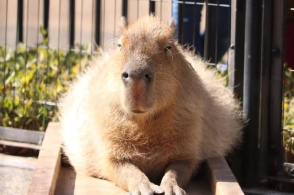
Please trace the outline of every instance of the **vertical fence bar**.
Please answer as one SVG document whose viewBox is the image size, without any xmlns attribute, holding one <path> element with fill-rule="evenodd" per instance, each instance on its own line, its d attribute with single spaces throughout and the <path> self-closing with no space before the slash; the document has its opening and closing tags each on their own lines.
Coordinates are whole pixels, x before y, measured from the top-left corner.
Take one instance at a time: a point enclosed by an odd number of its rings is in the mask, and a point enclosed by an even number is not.
<svg viewBox="0 0 294 195">
<path fill-rule="evenodd" d="M 29 19 L 29 4 L 30 6 L 29 2 L 30 2 L 29 0 L 27 1 L 26 14 L 27 12 L 26 21 L 26 31 L 25 48 L 25 55 L 24 72 L 25 78 L 27 75 L 27 67 L 26 67 L 28 60 L 28 35 Z M 24 88 L 23 103 L 23 114 L 22 125 L 22 129 L 25 129 L 26 110 L 27 109 L 26 104 L 26 81 L 24 81 L 24 86 L 23 90 Z"/>
<path fill-rule="evenodd" d="M 105 48 L 105 32 L 106 34 L 105 29 L 105 14 L 106 16 L 105 12 L 106 8 L 105 10 L 106 6 L 106 0 L 104 0 L 103 5 L 103 22 L 102 27 L 103 25 L 102 30 L 103 28 L 103 34 L 102 38 L 103 42 L 103 48 Z"/>
<path fill-rule="evenodd" d="M 94 15 L 95 9 L 95 5 L 96 7 L 95 2 L 95 0 L 92 0 L 92 10 L 91 25 L 91 57 L 93 53 L 93 49 L 95 48 L 94 45 L 95 47 L 94 40 L 94 35 L 93 37 L 94 31 L 93 33 L 94 29 L 93 31 L 93 25 L 95 18 L 94 20 L 95 14 Z"/>
<path fill-rule="evenodd" d="M 123 0 L 122 3 L 122 16 L 126 18 L 128 17 L 128 0 Z"/>
<path fill-rule="evenodd" d="M 211 6 L 210 3 L 214 3 L 217 1 L 215 0 L 207 0 L 205 1 L 206 9 L 206 21 L 205 28 L 204 47 L 204 59 L 213 62 L 215 62 L 215 54 L 214 56 L 215 50 L 214 50 L 216 38 L 215 34 L 216 32 L 215 26 L 216 28 L 215 20 L 216 16 L 214 15 L 216 14 L 214 9 L 215 8 Z"/>
<path fill-rule="evenodd" d="M 82 0 L 81 5 L 81 15 L 80 22 L 81 20 L 80 25 L 80 38 L 79 43 L 80 41 L 79 50 L 79 65 L 80 63 L 79 71 L 81 71 L 82 65 L 82 59 L 81 61 L 82 55 L 82 51 L 83 47 L 82 49 L 83 41 L 82 43 L 83 33 L 83 7 L 84 1 Z"/>
<path fill-rule="evenodd" d="M 285 0 L 273 0 L 273 23 L 272 29 L 275 29 L 271 32 L 273 33 L 272 40 L 272 50 L 271 61 L 272 65 L 271 78 L 270 105 L 269 132 L 270 130 L 269 139 L 269 152 L 275 164 L 277 164 L 281 172 L 283 169 L 283 156 L 284 151 L 282 141 L 282 116 L 283 88 L 283 76 L 284 50 L 285 24 Z"/>
<path fill-rule="evenodd" d="M 181 14 L 179 10 L 179 21 L 181 21 L 182 24 L 180 30 L 181 34 L 180 41 L 181 39 L 181 44 L 187 44 L 185 43 L 184 42 L 184 34 L 185 32 L 184 27 L 185 29 L 184 22 L 183 22 L 185 15 L 184 17 L 185 11 L 185 0 L 182 1 L 182 6 L 181 8 L 179 6 L 179 9 L 182 9 L 181 10 Z"/>
<path fill-rule="evenodd" d="M 59 8 L 58 15 L 59 13 L 58 18 L 58 30 L 57 47 L 57 59 L 58 63 L 57 65 L 56 80 L 56 84 L 55 91 L 56 89 L 55 96 L 55 108 L 54 108 L 57 114 L 57 102 L 58 88 L 57 90 L 58 86 L 60 70 L 61 69 L 60 66 L 60 57 L 61 53 L 59 52 L 60 50 L 60 29 L 61 25 L 60 27 L 61 19 L 61 0 L 59 0 Z"/>
<path fill-rule="evenodd" d="M 74 46 L 75 38 L 75 0 L 70 0 L 69 5 L 70 7 L 69 10 L 70 8 L 69 12 L 70 16 L 69 15 L 70 23 L 70 30 L 69 28 L 70 33 L 69 40 L 70 38 L 69 43 L 70 41 L 70 47 L 73 47 Z"/>
<path fill-rule="evenodd" d="M 182 33 L 183 29 L 182 31 L 183 27 L 183 4 L 178 2 L 177 2 L 178 4 L 178 8 L 177 6 L 178 10 L 177 9 L 178 13 L 177 11 L 178 15 L 178 31 L 177 29 L 178 35 L 178 40 L 180 44 L 183 44 L 183 35 Z"/>
<path fill-rule="evenodd" d="M 137 0 L 137 20 L 139 17 L 139 0 Z"/>
<path fill-rule="evenodd" d="M 217 5 L 215 19 L 215 36 L 214 51 L 214 61 L 215 65 L 219 62 L 217 61 L 218 57 L 218 44 L 219 28 L 219 0 L 216 0 Z"/>
<path fill-rule="evenodd" d="M 245 6 L 246 2 L 242 0 L 231 0 L 231 28 L 230 35 L 231 33 L 230 52 L 230 57 L 228 65 L 229 65 L 229 87 L 231 91 L 234 95 L 239 101 L 242 106 L 243 96 L 244 70 L 244 42 L 245 20 Z M 229 157 L 232 159 L 231 168 L 237 178 L 241 181 L 243 174 L 242 161 L 242 157 L 244 152 L 243 148 L 239 149 L 232 155 Z"/>
<path fill-rule="evenodd" d="M 39 77 L 38 70 L 39 72 L 39 33 L 39 28 L 37 28 L 37 43 L 36 62 L 36 70 L 34 74 L 35 79 L 34 79 L 35 81 L 34 86 L 35 84 L 34 99 L 35 101 L 39 100 L 39 96 L 37 96 L 38 81 Z M 37 122 L 36 120 L 38 113 L 38 109 L 39 107 L 37 103 L 34 103 L 34 113 L 33 128 L 35 130 L 39 130 L 39 127 L 36 127 Z M 40 11 L 40 0 L 38 0 L 37 9 L 38 7 L 37 18 L 38 16 L 37 23 L 37 27 L 39 27 Z"/>
<path fill-rule="evenodd" d="M 116 31 L 116 13 L 117 9 L 116 11 L 117 7 L 117 0 L 115 0 L 114 11 L 114 19 L 113 34 L 113 40 L 115 40 L 116 34 L 115 35 Z M 114 47 L 115 45 L 115 41 L 113 41 L 114 46 L 113 44 Z"/>
<path fill-rule="evenodd" d="M 18 53 L 17 54 L 18 48 L 17 50 L 20 39 L 19 35 L 20 31 L 20 26 L 22 30 L 22 24 L 20 24 L 23 20 L 23 13 L 22 8 L 23 10 L 23 5 L 22 0 L 18 0 L 17 11 L 17 23 L 16 28 L 17 28 L 16 32 L 15 43 L 15 50 L 14 67 L 14 72 L 16 72 L 17 57 L 16 57 Z M 16 86 L 13 86 L 13 99 L 12 110 L 16 109 L 15 108 L 15 96 L 16 98 L 15 91 Z M 12 127 L 16 127 L 15 123 L 15 119 L 13 116 L 12 123 Z M 16 77 L 16 73 L 13 78 L 13 83 L 15 83 Z"/>
<path fill-rule="evenodd" d="M 101 36 L 100 32 L 101 26 L 100 27 L 101 23 L 101 0 L 96 0 L 96 17 L 94 18 L 96 18 L 95 22 L 96 20 L 95 25 L 95 41 L 97 45 L 100 45 L 101 41 L 100 43 L 100 34 Z"/>
<path fill-rule="evenodd" d="M 237 1 L 239 0 L 231 0 L 231 28 L 230 35 L 231 33 L 230 40 L 230 44 L 229 49 L 230 57 L 228 63 L 229 67 L 229 84 L 228 86 L 231 92 L 234 94 L 235 82 L 235 64 L 235 50 L 236 34 L 237 12 Z M 238 97 L 237 97 L 238 99 L 240 98 Z"/>
<path fill-rule="evenodd" d="M 196 32 L 196 18 L 195 20 L 196 16 L 196 2 L 198 1 L 194 0 L 193 11 L 193 21 L 192 19 L 193 23 L 193 34 L 192 38 L 193 36 L 192 41 L 192 46 L 193 44 L 195 48 L 195 39 L 196 33 L 200 34 L 198 33 L 200 32 Z M 201 21 L 198 22 L 200 23 Z M 199 24 L 197 24 L 199 25 L 201 24 Z"/>
<path fill-rule="evenodd" d="M 18 28 L 17 32 L 18 36 L 18 40 L 16 41 L 21 42 L 23 42 L 23 0 L 18 0 L 17 15 L 17 28 Z"/>
<path fill-rule="evenodd" d="M 173 0 L 171 0 L 171 17 L 173 17 L 173 10 L 174 12 L 173 7 Z"/>
<path fill-rule="evenodd" d="M 270 86 L 271 64 L 271 60 L 270 56 L 271 54 L 272 20 L 272 0 L 263 0 L 262 30 L 261 63 L 261 98 L 260 103 L 261 101 L 260 132 L 260 154 L 259 161 L 260 159 L 259 167 L 259 171 L 262 178 L 268 175 L 268 168 L 269 170 L 268 161 L 269 161 L 268 154 L 268 144 L 269 122 L 269 116 L 270 110 L 269 112 Z"/>
<path fill-rule="evenodd" d="M 3 56 L 4 60 L 3 67 L 3 82 L 2 99 L 2 115 L 1 120 L 2 118 L 1 124 L 3 125 L 5 114 L 5 97 L 6 99 L 5 95 L 5 91 L 6 85 L 5 87 L 6 73 L 6 59 L 7 43 L 7 31 L 8 15 L 8 0 L 6 0 L 6 6 L 5 23 L 5 30 L 4 34 L 5 34 L 4 52 Z"/>
<path fill-rule="evenodd" d="M 244 87 L 243 110 L 244 114 L 248 122 L 245 128 L 244 137 L 244 150 L 245 154 L 243 156 L 243 172 L 245 181 L 244 185 L 249 187 L 258 184 L 258 147 L 259 125 L 259 113 L 260 101 L 259 97 L 260 93 L 260 58 L 261 30 L 261 18 L 262 6 L 260 1 L 252 0 L 246 0 L 246 10 L 245 33 L 245 38 L 244 61 Z"/>
<path fill-rule="evenodd" d="M 48 41 L 46 43 L 46 50 L 47 56 L 46 63 L 47 61 L 46 68 L 46 79 L 45 84 L 44 99 L 43 112 L 48 112 L 47 109 L 47 90 L 48 74 L 50 61 L 49 54 L 49 43 L 50 39 L 48 39 Z M 50 1 L 48 0 L 44 0 L 44 29 L 45 27 L 47 34 L 43 37 L 48 38 L 49 34 L 49 17 Z M 46 125 L 46 120 L 49 120 L 44 117 L 46 117 L 44 113 L 43 115 L 42 120 L 42 129 L 44 132 Z"/>
<path fill-rule="evenodd" d="M 227 56 L 226 61 L 228 71 L 229 69 L 229 61 L 231 52 L 230 47 L 231 40 L 230 40 L 232 36 L 231 29 L 231 23 L 229 23 L 228 26 L 228 34 L 229 38 L 227 42 L 226 49 L 227 47 Z M 229 0 L 229 2 L 230 8 L 228 12 L 227 19 L 228 21 L 232 22 L 231 18 L 232 14 L 232 0 Z M 229 84 L 228 85 L 229 87 Z"/>
<path fill-rule="evenodd" d="M 160 0 L 160 18 L 162 21 L 162 0 Z"/>
<path fill-rule="evenodd" d="M 231 55 L 230 53 L 231 58 L 229 67 L 230 73 L 229 85 L 232 92 L 235 94 L 236 98 L 242 102 L 243 98 L 243 92 L 244 70 L 244 48 L 245 26 L 245 14 L 246 2 L 242 0 L 232 0 L 233 3 L 234 1 L 234 8 L 232 5 L 232 14 L 235 13 L 235 21 L 233 17 L 231 23 L 231 46 L 230 44 Z"/>
<path fill-rule="evenodd" d="M 43 20 L 44 25 L 44 29 L 46 29 L 46 33 L 47 32 L 45 36 L 46 39 L 48 37 L 49 29 L 49 2 L 50 4 L 49 0 L 44 0 L 44 22 Z"/>
<path fill-rule="evenodd" d="M 149 14 L 153 13 L 154 15 L 155 11 L 155 2 L 153 0 L 149 0 Z"/>
</svg>

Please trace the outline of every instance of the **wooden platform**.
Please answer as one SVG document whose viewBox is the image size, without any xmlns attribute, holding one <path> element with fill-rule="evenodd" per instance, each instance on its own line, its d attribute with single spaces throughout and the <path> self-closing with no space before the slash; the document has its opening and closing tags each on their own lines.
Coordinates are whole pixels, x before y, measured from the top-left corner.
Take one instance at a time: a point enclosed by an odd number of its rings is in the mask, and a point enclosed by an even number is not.
<svg viewBox="0 0 294 195">
<path fill-rule="evenodd" d="M 42 145 L 33 178 L 29 190 L 28 195 L 47 195 L 51 194 L 62 195 L 89 195 L 93 194 L 102 195 L 127 195 L 128 193 L 116 186 L 111 182 L 99 179 L 78 174 L 77 175 L 71 167 L 61 167 L 61 139 L 59 133 L 60 127 L 58 123 L 51 123 L 48 127 L 43 144 Z M 193 179 L 186 188 L 187 194 L 192 195 L 243 195 L 242 191 L 225 160 L 222 156 L 217 158 L 212 158 L 207 160 L 206 169 L 207 176 L 200 179 Z"/>
</svg>

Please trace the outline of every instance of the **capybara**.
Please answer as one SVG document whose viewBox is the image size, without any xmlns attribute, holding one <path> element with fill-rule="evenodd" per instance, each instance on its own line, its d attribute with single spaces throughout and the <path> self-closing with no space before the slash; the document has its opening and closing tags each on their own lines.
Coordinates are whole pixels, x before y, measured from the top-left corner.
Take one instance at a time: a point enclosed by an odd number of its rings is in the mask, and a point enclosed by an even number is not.
<svg viewBox="0 0 294 195">
<path fill-rule="evenodd" d="M 154 16 L 146 16 L 131 24 L 121 26 L 121 35 L 116 48 L 112 53 L 103 54 L 101 59 L 96 59 L 92 64 L 74 83 L 61 101 L 60 119 L 62 126 L 62 133 L 64 144 L 64 150 L 73 166 L 77 172 L 108 180 L 113 182 L 133 195 L 147 195 L 152 194 L 181 195 L 185 194 L 183 188 L 189 181 L 193 172 L 201 160 L 211 157 L 226 155 L 241 139 L 242 117 L 239 111 L 239 105 L 227 88 L 223 87 L 220 81 L 215 78 L 214 71 L 205 69 L 204 62 L 198 57 L 183 49 L 174 38 L 175 25 L 173 18 L 167 25 Z"/>
</svg>

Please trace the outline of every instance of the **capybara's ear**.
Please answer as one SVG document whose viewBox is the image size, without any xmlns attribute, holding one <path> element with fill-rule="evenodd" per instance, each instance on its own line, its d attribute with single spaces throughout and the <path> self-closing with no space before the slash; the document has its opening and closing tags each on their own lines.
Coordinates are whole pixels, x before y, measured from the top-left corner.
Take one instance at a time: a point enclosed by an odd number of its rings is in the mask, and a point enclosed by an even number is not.
<svg viewBox="0 0 294 195">
<path fill-rule="evenodd" d="M 121 19 L 119 27 L 122 33 L 127 27 L 127 21 L 125 17 L 123 17 L 125 16 L 121 17 Z"/>
<path fill-rule="evenodd" d="M 174 18 L 172 18 L 170 19 L 168 24 L 171 29 L 174 30 L 175 30 L 176 27 Z"/>
</svg>

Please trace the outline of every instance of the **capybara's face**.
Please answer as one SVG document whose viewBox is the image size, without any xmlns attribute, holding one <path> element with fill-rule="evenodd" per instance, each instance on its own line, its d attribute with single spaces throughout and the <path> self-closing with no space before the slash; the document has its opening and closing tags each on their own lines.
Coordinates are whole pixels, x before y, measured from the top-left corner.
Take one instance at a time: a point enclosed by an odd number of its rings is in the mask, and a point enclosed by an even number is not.
<svg viewBox="0 0 294 195">
<path fill-rule="evenodd" d="M 126 27 L 122 31 L 122 35 L 118 43 L 118 47 L 116 53 L 116 59 L 119 64 L 120 72 L 119 76 L 122 84 L 121 97 L 122 106 L 127 112 L 138 115 L 143 115 L 147 113 L 153 113 L 159 111 L 171 102 L 177 89 L 177 82 L 176 68 L 174 65 L 174 55 L 178 53 L 178 52 L 174 44 L 173 33 L 173 28 L 162 24 L 157 18 L 149 18 Z"/>
</svg>

